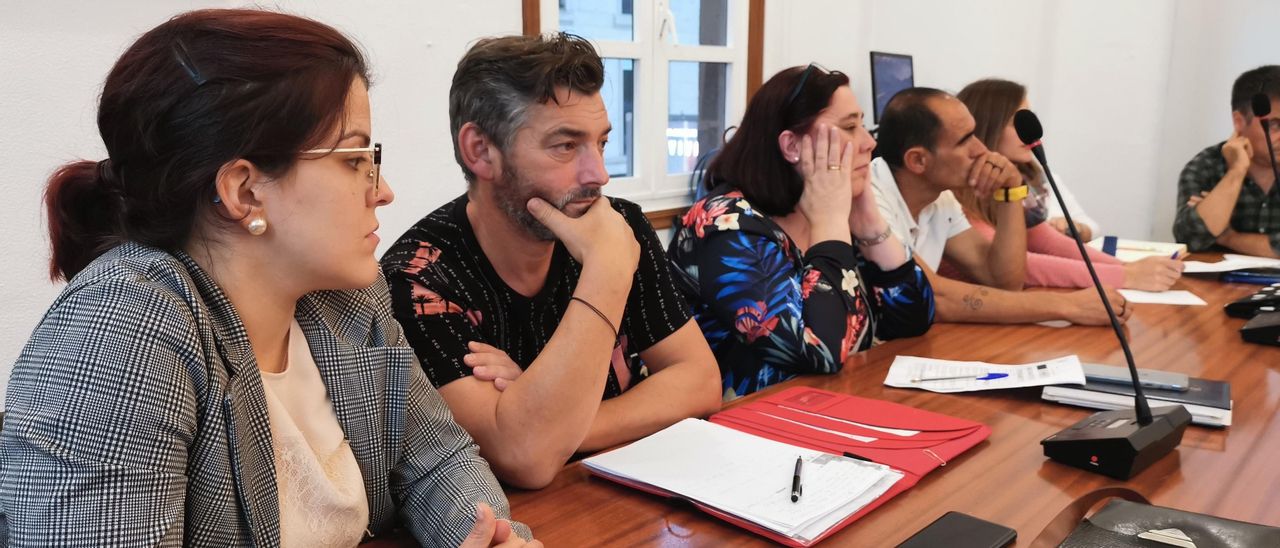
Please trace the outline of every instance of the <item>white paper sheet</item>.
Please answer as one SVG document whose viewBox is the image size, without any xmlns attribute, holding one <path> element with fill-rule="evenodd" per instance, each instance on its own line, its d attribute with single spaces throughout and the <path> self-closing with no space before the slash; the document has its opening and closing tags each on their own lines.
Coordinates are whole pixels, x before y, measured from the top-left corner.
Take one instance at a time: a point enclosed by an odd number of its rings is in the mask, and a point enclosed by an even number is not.
<svg viewBox="0 0 1280 548">
<path fill-rule="evenodd" d="M 1083 369 L 1076 355 L 1071 355 L 1033 363 L 1017 365 L 1005 365 L 971 361 L 953 361 L 900 355 L 896 357 L 884 382 L 888 386 L 903 388 L 916 388 L 941 393 L 950 393 L 1002 389 L 1059 384 L 1085 384 Z M 1007 377 L 991 380 L 977 380 L 977 378 L 991 373 L 1005 373 Z M 918 379 L 958 376 L 963 375 L 968 378 L 912 382 Z"/>
<path fill-rule="evenodd" d="M 1156 256 L 1171 257 L 1176 252 L 1180 256 L 1187 252 L 1185 244 L 1165 242 L 1146 241 L 1125 239 L 1117 239 L 1116 258 L 1126 263 L 1136 261 L 1148 257 Z M 1098 237 L 1086 244 L 1097 250 L 1102 251 L 1104 237 Z"/>
<path fill-rule="evenodd" d="M 1073 325 L 1070 321 L 1064 320 L 1047 320 L 1045 321 L 1037 322 L 1037 325 L 1054 328 L 1062 328 L 1069 327 Z"/>
<path fill-rule="evenodd" d="M 788 536 L 810 539 L 877 498 L 903 477 L 902 473 L 880 464 L 835 456 L 774 441 L 698 419 L 684 419 L 674 425 L 622 448 L 585 459 L 584 466 L 612 475 L 642 482 L 719 509 Z M 804 460 L 802 475 L 803 494 L 797 502 L 790 502 L 791 482 L 797 455 Z"/>
<path fill-rule="evenodd" d="M 1190 291 L 1182 290 L 1170 290 L 1158 292 L 1153 292 L 1129 289 L 1119 289 L 1118 292 L 1126 298 L 1129 302 L 1143 304 L 1159 304 L 1201 306 L 1208 305 L 1205 301 Z"/>
</svg>

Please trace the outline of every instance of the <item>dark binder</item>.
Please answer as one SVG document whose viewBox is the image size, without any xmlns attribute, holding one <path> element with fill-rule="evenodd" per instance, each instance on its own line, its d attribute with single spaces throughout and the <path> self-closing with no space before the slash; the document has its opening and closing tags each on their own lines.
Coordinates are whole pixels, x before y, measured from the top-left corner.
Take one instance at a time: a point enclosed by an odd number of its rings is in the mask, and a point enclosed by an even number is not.
<svg viewBox="0 0 1280 548">
<path fill-rule="evenodd" d="M 1144 387 L 1143 391 L 1147 398 L 1177 403 L 1203 406 L 1227 410 L 1231 409 L 1231 397 L 1230 384 L 1225 382 L 1192 377 L 1189 383 L 1189 389 L 1184 392 Z M 1086 382 L 1082 389 L 1091 391 L 1129 396 L 1133 396 L 1134 391 L 1132 386 L 1115 383 L 1091 382 Z"/>
</svg>

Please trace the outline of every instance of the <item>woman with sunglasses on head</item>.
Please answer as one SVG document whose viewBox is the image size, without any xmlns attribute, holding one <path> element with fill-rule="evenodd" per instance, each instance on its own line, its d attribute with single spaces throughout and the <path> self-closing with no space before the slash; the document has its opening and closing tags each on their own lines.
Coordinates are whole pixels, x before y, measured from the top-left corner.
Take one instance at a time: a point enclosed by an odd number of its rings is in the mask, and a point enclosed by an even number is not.
<svg viewBox="0 0 1280 548">
<path fill-rule="evenodd" d="M 97 122 L 110 159 L 70 163 L 54 173 L 45 192 L 53 254 L 50 275 L 69 282 L 34 331 L 13 369 L 0 445 L 0 524 L 7 526 L 7 545 L 353 546 L 365 538 L 402 527 L 426 545 L 523 546 L 528 529 L 511 521 L 505 497 L 474 444 L 427 381 L 389 310 L 386 287 L 375 260 L 377 208 L 392 202 L 393 192 L 380 177 L 381 146 L 372 142 L 367 67 L 359 49 L 337 30 L 306 18 L 253 10 L 211 10 L 183 13 L 143 35 L 118 59 L 103 87 Z"/>
<path fill-rule="evenodd" d="M 1022 143 L 1012 123 L 1016 111 L 1030 108 L 1025 87 L 1014 82 L 997 79 L 983 79 L 966 86 L 957 96 L 968 108 L 976 121 L 975 134 L 989 148 L 1007 157 L 1018 167 L 1033 193 L 1023 202 L 1026 208 L 1027 246 L 1026 286 L 1077 288 L 1092 287 L 1092 280 L 1072 238 L 1057 229 L 1051 218 L 1056 210 L 1050 206 L 1056 203 L 1041 167 L 1029 148 Z M 1101 282 L 1110 287 L 1161 291 L 1169 288 L 1181 275 L 1182 261 L 1165 257 L 1153 257 L 1126 264 L 1104 253 L 1086 246 Z M 952 191 L 963 207 L 972 227 L 990 240 L 995 234 L 992 198 L 980 198 L 968 187 Z M 939 269 L 939 274 L 959 279 L 966 279 L 958 269 L 944 262 Z M 1072 214 L 1087 241 L 1086 227 L 1073 208 Z"/>
<path fill-rule="evenodd" d="M 873 341 L 924 334 L 933 320 L 933 295 L 926 278 L 881 215 L 869 186 L 869 163 L 875 142 L 863 125 L 863 114 L 844 74 L 811 66 L 786 69 L 764 83 L 751 99 L 740 126 L 711 163 L 705 178 L 709 193 L 681 219 L 669 251 L 678 285 L 689 301 L 720 365 L 726 400 L 741 396 L 803 373 L 836 373 L 850 354 L 870 347 Z"/>
</svg>

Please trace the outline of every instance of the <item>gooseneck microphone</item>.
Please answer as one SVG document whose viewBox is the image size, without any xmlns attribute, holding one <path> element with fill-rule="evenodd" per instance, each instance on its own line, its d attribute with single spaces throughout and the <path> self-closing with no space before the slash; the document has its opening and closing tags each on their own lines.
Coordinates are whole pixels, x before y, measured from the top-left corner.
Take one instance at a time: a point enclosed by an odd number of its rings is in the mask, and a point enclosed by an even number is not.
<svg viewBox="0 0 1280 548">
<path fill-rule="evenodd" d="M 1263 93 L 1258 93 L 1253 96 L 1251 102 L 1251 108 L 1254 116 L 1258 118 L 1264 130 L 1267 146 L 1268 155 L 1276 182 L 1280 182 L 1280 167 L 1277 167 L 1272 141 L 1270 124 L 1271 120 L 1265 118 L 1271 111 L 1271 102 L 1269 97 Z"/>
<path fill-rule="evenodd" d="M 1050 169 L 1040 140 L 1044 131 L 1036 115 L 1028 110 L 1019 110 L 1014 117 L 1014 127 L 1021 141 L 1028 146 L 1043 168 L 1048 182 L 1067 222 L 1070 233 L 1076 244 L 1109 318 L 1125 357 L 1131 376 L 1134 393 L 1134 409 L 1099 412 L 1041 441 L 1045 456 L 1061 463 L 1120 479 L 1128 479 L 1176 448 L 1192 416 L 1182 405 L 1164 406 L 1153 413 L 1143 392 L 1132 353 L 1115 312 L 1112 308 Z"/>
</svg>

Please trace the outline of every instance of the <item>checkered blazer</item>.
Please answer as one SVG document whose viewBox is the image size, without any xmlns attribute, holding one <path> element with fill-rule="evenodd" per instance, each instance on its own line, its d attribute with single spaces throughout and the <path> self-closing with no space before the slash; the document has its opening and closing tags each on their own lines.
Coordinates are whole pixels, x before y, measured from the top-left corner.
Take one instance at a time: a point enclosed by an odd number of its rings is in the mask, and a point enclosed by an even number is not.
<svg viewBox="0 0 1280 548">
<path fill-rule="evenodd" d="M 7 415 L 0 438 L 0 519 L 7 522 L 7 546 L 278 546 L 279 514 L 268 413 L 261 381 L 243 324 L 226 296 L 189 256 L 126 243 L 104 254 L 70 282 L 36 328 L 14 367 L 6 400 Z M 430 385 L 391 314 L 384 280 L 365 290 L 310 293 L 298 302 L 296 317 L 308 341 L 337 416 L 363 474 L 370 513 L 369 531 L 377 533 L 404 526 L 425 546 L 456 546 L 473 525 L 475 501 L 487 501 L 501 517 L 510 516 L 506 498 L 471 438 L 455 422 L 442 399 Z M 530 534 L 524 525 L 513 524 L 522 537 Z"/>
</svg>

